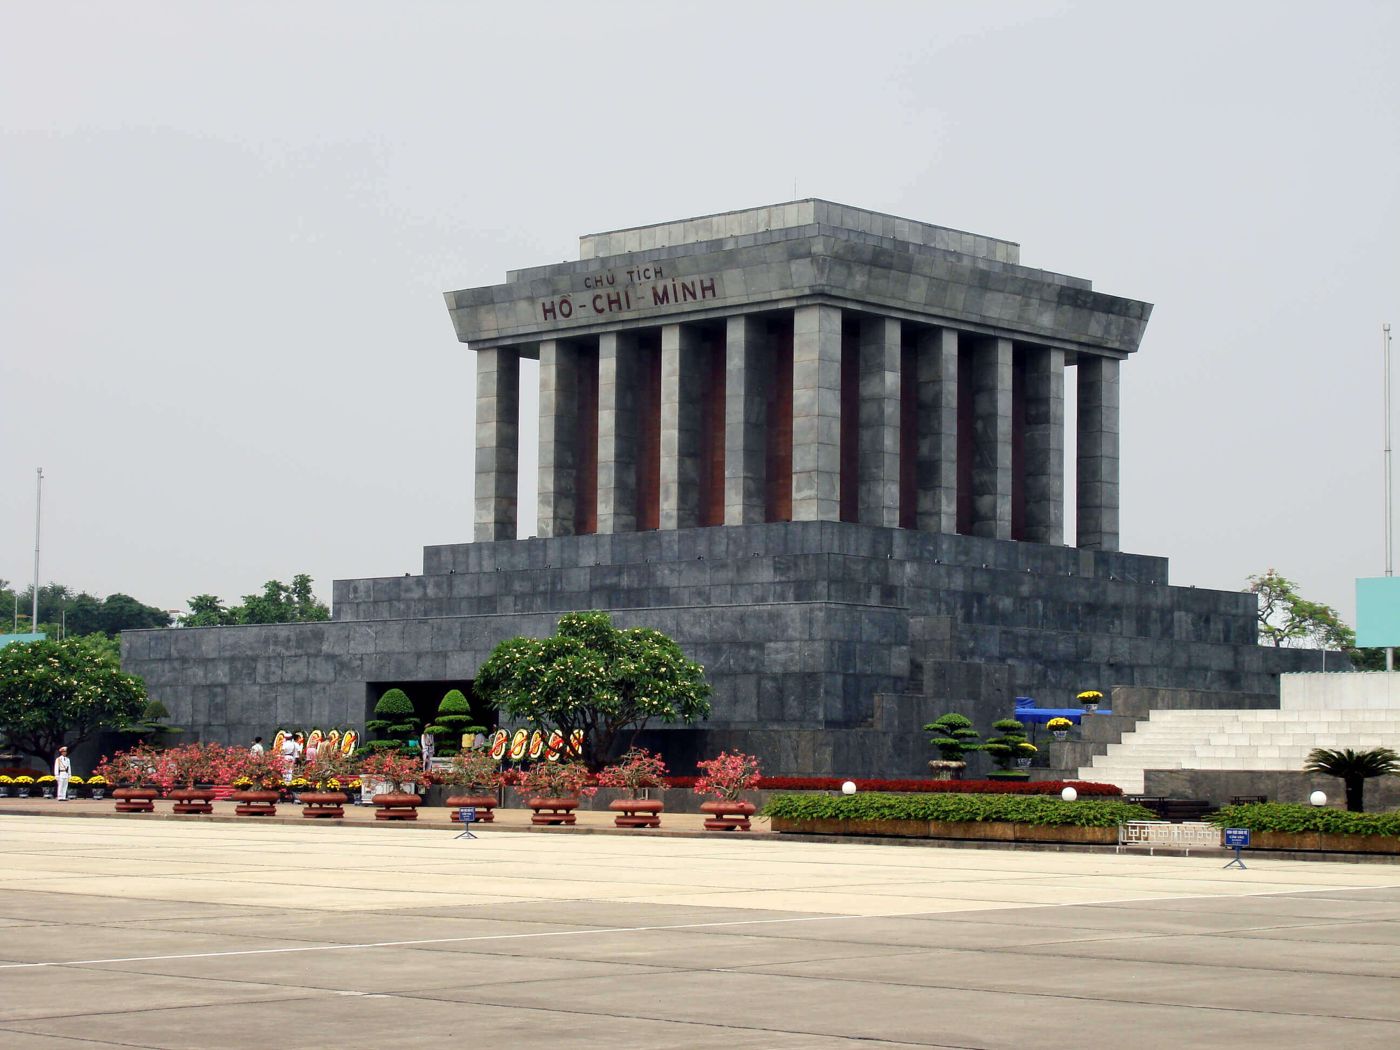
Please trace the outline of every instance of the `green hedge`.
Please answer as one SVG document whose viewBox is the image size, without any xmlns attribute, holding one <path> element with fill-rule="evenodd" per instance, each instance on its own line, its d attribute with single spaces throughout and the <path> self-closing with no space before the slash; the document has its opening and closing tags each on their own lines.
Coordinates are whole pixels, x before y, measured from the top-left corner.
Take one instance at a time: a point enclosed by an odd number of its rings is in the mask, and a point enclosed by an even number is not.
<svg viewBox="0 0 1400 1050">
<path fill-rule="evenodd" d="M 1302 804 L 1278 803 L 1225 806 L 1208 818 L 1212 824 L 1223 827 L 1236 827 L 1263 832 L 1350 834 L 1400 836 L 1400 812 L 1374 814 L 1354 813 L 1343 810 Z"/>
<path fill-rule="evenodd" d="M 1042 826 L 1115 827 L 1128 821 L 1157 819 L 1153 813 L 1138 805 L 1111 800 L 1087 799 L 1070 802 L 1044 796 L 985 794 L 951 794 L 929 793 L 914 795 L 878 793 L 862 793 L 854 795 L 777 795 L 762 810 L 765 816 L 799 820 L 820 819 L 875 819 L 974 822 L 1000 821 Z"/>
</svg>

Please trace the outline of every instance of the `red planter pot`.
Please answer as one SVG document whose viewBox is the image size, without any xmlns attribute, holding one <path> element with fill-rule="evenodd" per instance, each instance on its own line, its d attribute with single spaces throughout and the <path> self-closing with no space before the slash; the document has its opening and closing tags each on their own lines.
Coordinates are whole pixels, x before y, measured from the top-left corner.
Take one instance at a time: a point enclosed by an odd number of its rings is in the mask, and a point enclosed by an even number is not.
<svg viewBox="0 0 1400 1050">
<path fill-rule="evenodd" d="M 148 812 L 154 812 L 154 801 L 158 796 L 158 792 L 155 788 L 121 787 L 113 791 L 113 796 L 116 800 L 116 811 L 125 813 Z"/>
<path fill-rule="evenodd" d="M 230 795 L 230 799 L 236 802 L 235 814 L 242 816 L 271 816 L 276 814 L 276 802 L 280 799 L 280 790 L 251 790 L 235 791 Z"/>
<path fill-rule="evenodd" d="M 174 789 L 169 796 L 175 800 L 173 812 L 179 814 L 209 814 L 213 812 L 212 802 L 215 793 L 212 789 L 190 788 Z"/>
<path fill-rule="evenodd" d="M 304 818 L 344 818 L 343 805 L 347 799 L 345 793 L 330 791 L 324 792 L 303 792 L 300 799 L 304 805 L 302 814 Z"/>
<path fill-rule="evenodd" d="M 755 804 L 745 801 L 708 801 L 701 804 L 700 810 L 708 815 L 704 823 L 705 830 L 733 831 L 738 830 L 746 831 L 751 830 L 750 818 L 756 810 Z"/>
<path fill-rule="evenodd" d="M 417 808 L 421 800 L 417 794 L 395 791 L 372 796 L 372 802 L 377 807 L 376 820 L 417 820 Z"/>
<path fill-rule="evenodd" d="M 577 798 L 551 798 L 537 797 L 528 799 L 527 804 L 534 812 L 531 818 L 532 825 L 548 825 L 552 826 L 576 824 L 576 816 L 574 812 L 579 803 Z"/>
<path fill-rule="evenodd" d="M 629 828 L 660 827 L 660 814 L 664 808 L 664 804 L 661 800 L 619 799 L 609 803 L 609 809 L 617 813 L 614 823 L 618 827 Z"/>
<path fill-rule="evenodd" d="M 451 821 L 459 821 L 459 810 L 464 807 L 473 807 L 476 811 L 476 822 L 481 823 L 494 822 L 494 809 L 497 804 L 496 796 L 486 795 L 459 795 L 448 797 L 445 801 L 445 805 L 451 809 Z"/>
</svg>

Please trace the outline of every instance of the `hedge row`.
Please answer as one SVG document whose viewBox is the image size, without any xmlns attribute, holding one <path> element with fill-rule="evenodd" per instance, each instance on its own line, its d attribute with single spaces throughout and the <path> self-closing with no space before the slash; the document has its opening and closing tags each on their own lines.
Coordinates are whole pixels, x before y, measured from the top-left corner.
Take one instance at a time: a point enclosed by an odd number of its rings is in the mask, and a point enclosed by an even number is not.
<svg viewBox="0 0 1400 1050">
<path fill-rule="evenodd" d="M 955 822 L 976 822 L 999 821 L 1043 826 L 1116 827 L 1128 821 L 1155 820 L 1155 815 L 1139 805 L 1112 800 L 1097 800 L 1066 802 L 1056 798 L 1014 794 L 926 793 L 917 795 L 877 793 L 865 793 L 848 796 L 812 795 L 778 795 L 763 810 L 763 815 L 798 820 L 823 819 L 950 821 Z"/>
<path fill-rule="evenodd" d="M 1048 795 L 1058 796 L 1065 787 L 1074 787 L 1080 796 L 1119 797 L 1123 793 L 1117 785 L 1077 781 L 1053 781 L 1021 782 L 1001 780 L 972 780 L 944 781 L 909 779 L 867 779 L 851 778 L 861 792 L 878 791 L 893 792 Z M 839 790 L 846 778 L 773 776 L 761 778 L 756 788 L 762 790 Z M 673 788 L 692 788 L 696 777 L 668 777 L 668 785 Z"/>
<path fill-rule="evenodd" d="M 1350 834 L 1400 836 L 1400 812 L 1369 814 L 1293 803 L 1265 803 L 1223 807 L 1208 818 L 1211 823 L 1223 827 L 1235 827 L 1264 832 Z"/>
</svg>

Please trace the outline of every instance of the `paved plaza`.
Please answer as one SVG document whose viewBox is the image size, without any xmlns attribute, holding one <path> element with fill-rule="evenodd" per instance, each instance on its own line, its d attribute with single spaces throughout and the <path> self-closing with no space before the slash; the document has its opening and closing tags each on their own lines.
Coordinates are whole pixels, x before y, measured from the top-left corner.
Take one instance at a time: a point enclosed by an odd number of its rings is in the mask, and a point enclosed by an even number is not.
<svg viewBox="0 0 1400 1050">
<path fill-rule="evenodd" d="M 1183 858 L 797 842 L 779 838 L 616 836 L 482 830 L 474 842 L 439 829 L 0 815 L 0 1047 L 51 1050 L 106 1047 L 233 1048 L 267 1045 L 345 1050 L 473 1045 L 591 1047 L 1120 1047 L 1393 1047 L 1400 1038 L 1400 867 L 1252 859 L 1248 871 L 1222 870 L 1219 856 Z"/>
</svg>

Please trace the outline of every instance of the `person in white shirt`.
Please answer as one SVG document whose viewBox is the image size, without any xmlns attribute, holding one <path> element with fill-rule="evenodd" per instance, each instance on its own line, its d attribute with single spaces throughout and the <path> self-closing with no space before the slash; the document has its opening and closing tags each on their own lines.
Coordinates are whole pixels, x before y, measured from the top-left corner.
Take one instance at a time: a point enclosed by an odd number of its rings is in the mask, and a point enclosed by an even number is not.
<svg viewBox="0 0 1400 1050">
<path fill-rule="evenodd" d="M 301 749 L 295 737 L 289 735 L 284 738 L 281 751 L 282 756 L 285 761 L 284 783 L 289 783 L 293 779 L 295 762 Z"/>
<path fill-rule="evenodd" d="M 255 755 L 264 753 L 265 749 L 263 742 L 263 738 L 260 736 L 256 736 L 250 748 L 250 753 Z"/>
<path fill-rule="evenodd" d="M 71 761 L 66 747 L 61 747 L 54 764 L 54 774 L 57 784 L 56 797 L 58 801 L 66 801 L 67 791 L 71 775 Z"/>
</svg>

